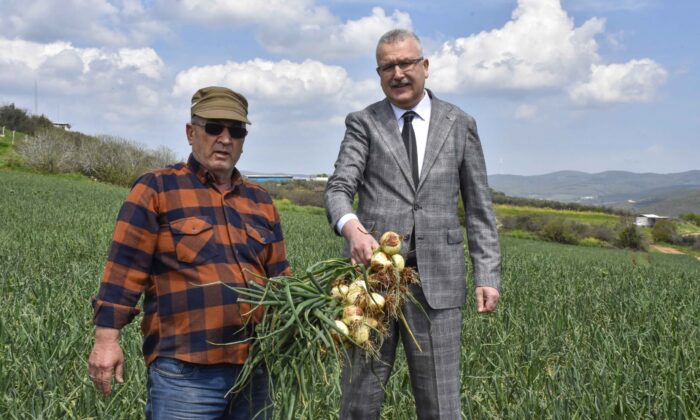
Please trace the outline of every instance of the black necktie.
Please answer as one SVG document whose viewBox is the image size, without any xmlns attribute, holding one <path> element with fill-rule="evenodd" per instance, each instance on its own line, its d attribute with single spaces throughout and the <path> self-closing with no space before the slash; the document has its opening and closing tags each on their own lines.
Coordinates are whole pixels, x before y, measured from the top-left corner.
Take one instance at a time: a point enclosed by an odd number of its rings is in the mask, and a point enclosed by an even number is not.
<svg viewBox="0 0 700 420">
<path fill-rule="evenodd" d="M 413 111 L 408 111 L 402 115 L 404 122 L 402 133 L 402 137 L 411 166 L 412 175 L 414 186 L 417 188 L 419 180 L 418 171 L 418 164 L 416 146 L 416 137 L 412 125 L 412 120 L 417 114 Z"/>
</svg>

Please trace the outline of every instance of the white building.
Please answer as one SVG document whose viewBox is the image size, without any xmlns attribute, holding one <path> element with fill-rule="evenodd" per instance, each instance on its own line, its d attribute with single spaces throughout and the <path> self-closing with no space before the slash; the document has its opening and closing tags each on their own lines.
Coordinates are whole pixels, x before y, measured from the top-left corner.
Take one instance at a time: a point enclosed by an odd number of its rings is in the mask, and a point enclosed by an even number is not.
<svg viewBox="0 0 700 420">
<path fill-rule="evenodd" d="M 652 214 L 641 214 L 636 216 L 635 224 L 638 226 L 649 227 L 653 227 L 657 221 L 662 220 L 669 219 L 669 217 Z"/>
</svg>

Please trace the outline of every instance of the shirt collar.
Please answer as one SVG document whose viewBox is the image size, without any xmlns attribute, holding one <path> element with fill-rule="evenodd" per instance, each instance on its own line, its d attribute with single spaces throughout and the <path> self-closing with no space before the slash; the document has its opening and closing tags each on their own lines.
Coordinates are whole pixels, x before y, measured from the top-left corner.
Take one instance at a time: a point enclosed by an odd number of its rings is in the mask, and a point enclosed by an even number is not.
<svg viewBox="0 0 700 420">
<path fill-rule="evenodd" d="M 187 165 L 190 170 L 199 180 L 202 184 L 207 185 L 213 185 L 215 178 L 213 174 L 199 162 L 196 159 L 192 153 L 191 153 L 187 161 Z M 233 188 L 242 182 L 242 177 L 238 169 L 234 167 L 233 172 L 231 178 L 231 182 Z"/>
<path fill-rule="evenodd" d="M 404 109 L 397 106 L 390 102 L 393 111 L 397 122 L 401 119 L 404 113 L 411 110 L 415 112 L 419 118 L 425 121 L 429 119 L 431 111 L 431 98 L 428 91 L 424 89 L 424 94 L 421 100 L 414 108 L 410 109 Z"/>
</svg>

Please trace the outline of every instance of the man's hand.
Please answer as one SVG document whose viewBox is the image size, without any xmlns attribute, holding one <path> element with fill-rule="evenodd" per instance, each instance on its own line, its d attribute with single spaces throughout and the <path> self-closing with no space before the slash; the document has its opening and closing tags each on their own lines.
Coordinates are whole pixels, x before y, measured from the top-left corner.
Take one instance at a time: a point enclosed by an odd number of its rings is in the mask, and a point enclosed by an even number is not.
<svg viewBox="0 0 700 420">
<path fill-rule="evenodd" d="M 496 308 L 500 297 L 500 293 L 496 288 L 490 287 L 477 287 L 475 291 L 476 296 L 477 312 L 480 313 L 488 313 L 494 311 Z"/>
<path fill-rule="evenodd" d="M 372 256 L 373 250 L 379 247 L 379 245 L 372 235 L 368 233 L 357 219 L 350 219 L 344 224 L 342 231 L 343 236 L 345 237 L 349 244 L 351 255 L 351 260 L 354 265 L 360 263 L 363 264 L 368 265 Z"/>
<path fill-rule="evenodd" d="M 97 327 L 95 334 L 95 344 L 89 357 L 88 366 L 89 377 L 100 392 L 105 396 L 110 396 L 112 389 L 112 377 L 114 371 L 117 383 L 121 384 L 124 382 L 123 377 L 124 355 L 119 343 L 119 330 L 110 328 L 101 327 Z"/>
</svg>

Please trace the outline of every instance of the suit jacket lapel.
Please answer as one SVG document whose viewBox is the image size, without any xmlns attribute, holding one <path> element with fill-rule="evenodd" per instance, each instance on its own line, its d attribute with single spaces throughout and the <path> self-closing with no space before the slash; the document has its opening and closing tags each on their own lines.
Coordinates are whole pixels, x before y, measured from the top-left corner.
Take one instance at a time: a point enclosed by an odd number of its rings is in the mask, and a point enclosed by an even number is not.
<svg viewBox="0 0 700 420">
<path fill-rule="evenodd" d="M 431 168 L 435 163 L 441 149 L 445 142 L 455 120 L 454 110 L 450 105 L 436 98 L 429 92 L 432 98 L 431 107 L 431 117 L 430 121 L 425 154 L 418 187 L 420 187 L 429 173 Z"/>
<path fill-rule="evenodd" d="M 373 113 L 375 122 L 379 136 L 379 140 L 382 141 L 395 158 L 400 169 L 404 177 L 410 186 L 414 189 L 411 171 L 411 167 L 404 144 L 403 144 L 394 113 L 389 103 L 388 99 L 385 98 L 378 107 L 375 108 Z"/>
</svg>

